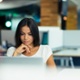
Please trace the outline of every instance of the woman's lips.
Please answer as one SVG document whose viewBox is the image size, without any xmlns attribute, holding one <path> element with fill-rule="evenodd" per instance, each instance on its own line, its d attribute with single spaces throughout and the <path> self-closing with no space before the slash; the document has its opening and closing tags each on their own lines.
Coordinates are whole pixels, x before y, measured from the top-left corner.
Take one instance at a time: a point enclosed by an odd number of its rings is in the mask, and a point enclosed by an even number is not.
<svg viewBox="0 0 80 80">
<path fill-rule="evenodd" d="M 24 44 L 28 44 L 29 41 L 24 41 Z"/>
</svg>

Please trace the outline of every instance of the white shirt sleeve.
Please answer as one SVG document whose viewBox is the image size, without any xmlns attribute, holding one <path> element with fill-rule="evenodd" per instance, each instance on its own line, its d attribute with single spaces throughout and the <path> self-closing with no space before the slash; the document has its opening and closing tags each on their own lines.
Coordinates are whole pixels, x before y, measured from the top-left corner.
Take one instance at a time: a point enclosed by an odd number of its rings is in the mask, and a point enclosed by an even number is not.
<svg viewBox="0 0 80 80">
<path fill-rule="evenodd" d="M 52 54 L 52 52 L 51 48 L 47 45 L 44 46 L 43 54 L 43 58 L 45 62 L 46 63 L 48 59 Z"/>
<path fill-rule="evenodd" d="M 11 57 L 13 54 L 15 50 L 15 47 L 10 47 L 7 51 L 6 56 L 7 56 Z"/>
</svg>

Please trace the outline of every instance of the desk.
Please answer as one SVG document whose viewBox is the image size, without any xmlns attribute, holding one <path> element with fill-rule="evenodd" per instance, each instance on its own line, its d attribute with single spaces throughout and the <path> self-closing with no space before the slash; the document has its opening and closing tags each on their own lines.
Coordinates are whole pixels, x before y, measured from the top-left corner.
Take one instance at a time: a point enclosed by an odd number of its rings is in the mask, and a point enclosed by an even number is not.
<svg viewBox="0 0 80 80">
<path fill-rule="evenodd" d="M 66 61 L 66 66 L 69 67 L 69 60 L 70 62 L 72 67 L 74 67 L 74 65 L 72 57 L 80 57 L 80 50 L 72 50 L 68 49 L 70 50 L 62 50 L 58 52 L 54 53 L 53 52 L 53 57 L 54 55 L 55 59 L 60 59 L 61 63 L 61 66 L 64 66 L 64 61 Z M 62 57 L 62 58 L 61 59 L 61 57 Z"/>
<path fill-rule="evenodd" d="M 67 68 L 65 69 L 64 69 L 58 73 L 58 74 L 54 80 L 80 80 L 80 68 L 70 69 L 71 68 Z"/>
</svg>

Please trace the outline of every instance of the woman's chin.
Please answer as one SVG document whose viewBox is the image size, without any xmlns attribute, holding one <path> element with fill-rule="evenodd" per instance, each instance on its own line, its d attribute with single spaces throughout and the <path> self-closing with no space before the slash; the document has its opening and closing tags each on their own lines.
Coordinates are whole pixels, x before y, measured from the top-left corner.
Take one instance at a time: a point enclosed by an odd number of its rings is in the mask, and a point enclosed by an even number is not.
<svg viewBox="0 0 80 80">
<path fill-rule="evenodd" d="M 22 43 L 27 46 L 28 45 L 30 44 L 27 43 Z"/>
</svg>

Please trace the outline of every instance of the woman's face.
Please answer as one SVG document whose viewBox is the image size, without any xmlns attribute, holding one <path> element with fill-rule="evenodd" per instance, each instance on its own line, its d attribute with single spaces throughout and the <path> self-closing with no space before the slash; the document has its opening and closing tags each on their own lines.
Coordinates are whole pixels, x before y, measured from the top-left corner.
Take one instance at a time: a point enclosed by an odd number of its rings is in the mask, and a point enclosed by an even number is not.
<svg viewBox="0 0 80 80">
<path fill-rule="evenodd" d="M 20 38 L 23 44 L 33 46 L 33 37 L 31 32 L 28 26 L 23 26 L 21 29 L 21 34 Z"/>
</svg>

